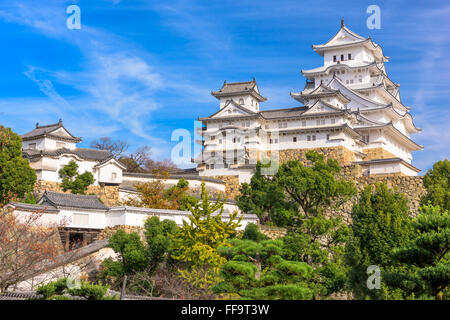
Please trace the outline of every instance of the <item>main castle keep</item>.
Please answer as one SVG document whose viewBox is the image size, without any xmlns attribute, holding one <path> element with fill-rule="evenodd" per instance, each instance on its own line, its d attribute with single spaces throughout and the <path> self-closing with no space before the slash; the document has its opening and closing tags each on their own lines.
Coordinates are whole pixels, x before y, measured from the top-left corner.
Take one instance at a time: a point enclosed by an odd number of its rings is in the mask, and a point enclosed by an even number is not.
<svg viewBox="0 0 450 320">
<path fill-rule="evenodd" d="M 389 78 L 385 66 L 389 58 L 385 56 L 380 45 L 349 30 L 342 19 L 339 31 L 326 43 L 312 46 L 313 50 L 323 58 L 323 66 L 308 70 L 301 70 L 306 82 L 303 91 L 290 93 L 291 97 L 303 105 L 293 108 L 266 110 L 260 110 L 260 104 L 267 100 L 261 93 L 255 80 L 247 82 L 224 83 L 221 89 L 211 94 L 219 100 L 219 111 L 207 117 L 198 118 L 203 124 L 198 133 L 202 136 L 203 151 L 195 160 L 200 176 L 221 178 L 231 185 L 250 181 L 257 161 L 270 157 L 280 163 L 290 160 L 303 159 L 307 150 L 314 149 L 329 157 L 337 159 L 342 166 L 351 168 L 354 177 L 416 176 L 420 170 L 412 165 L 412 152 L 424 149 L 413 140 L 411 135 L 422 130 L 414 125 L 409 106 L 403 105 L 399 91 L 399 85 Z"/>
</svg>

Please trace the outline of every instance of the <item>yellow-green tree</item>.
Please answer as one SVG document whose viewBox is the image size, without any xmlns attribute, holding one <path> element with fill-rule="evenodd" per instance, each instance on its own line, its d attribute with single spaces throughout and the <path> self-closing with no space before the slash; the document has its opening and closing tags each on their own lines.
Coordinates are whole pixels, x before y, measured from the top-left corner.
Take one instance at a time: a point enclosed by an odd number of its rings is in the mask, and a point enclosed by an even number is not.
<svg viewBox="0 0 450 320">
<path fill-rule="evenodd" d="M 207 194 L 204 182 L 202 180 L 201 193 L 201 201 L 193 206 L 187 204 L 190 212 L 189 222 L 183 220 L 183 225 L 180 230 L 174 237 L 173 254 L 173 258 L 186 263 L 186 267 L 178 270 L 181 277 L 193 285 L 198 288 L 208 288 L 219 280 L 219 273 L 221 265 L 225 263 L 226 259 L 217 252 L 217 247 L 229 245 L 227 241 L 230 237 L 234 235 L 237 227 L 239 227 L 242 217 L 237 217 L 238 213 L 234 212 L 225 222 L 222 218 L 224 209 L 223 207 L 225 200 L 221 200 L 220 195 L 216 203 L 211 203 Z"/>
</svg>

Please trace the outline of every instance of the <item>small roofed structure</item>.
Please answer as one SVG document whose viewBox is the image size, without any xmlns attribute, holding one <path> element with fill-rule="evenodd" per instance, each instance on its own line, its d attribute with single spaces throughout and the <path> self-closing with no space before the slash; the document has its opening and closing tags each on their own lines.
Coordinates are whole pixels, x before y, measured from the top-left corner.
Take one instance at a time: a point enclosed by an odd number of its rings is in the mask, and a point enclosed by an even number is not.
<svg viewBox="0 0 450 320">
<path fill-rule="evenodd" d="M 71 161 L 76 161 L 80 173 L 87 171 L 93 174 L 94 178 L 94 185 L 119 185 L 122 181 L 122 172 L 126 169 L 125 166 L 118 162 L 109 151 L 86 148 L 78 148 L 77 143 L 82 141 L 81 138 L 76 137 L 69 132 L 63 125 L 61 118 L 58 123 L 46 125 L 40 125 L 37 123 L 35 129 L 22 135 L 22 149 L 23 157 L 29 161 L 31 166 L 36 172 L 39 181 L 61 182 L 58 172 L 63 167 Z"/>
<path fill-rule="evenodd" d="M 222 88 L 218 91 L 212 91 L 211 94 L 215 97 L 220 100 L 220 106 L 221 110 L 224 106 L 228 105 L 231 100 L 233 100 L 242 106 L 253 111 L 259 111 L 259 103 L 268 100 L 260 94 L 255 78 L 251 81 L 243 82 L 239 82 L 227 83 L 225 80 Z"/>
<path fill-rule="evenodd" d="M 96 195 L 83 195 L 66 193 L 54 192 L 46 190 L 41 198 L 38 202 L 38 204 L 43 205 L 48 205 L 52 206 L 56 208 L 60 208 L 64 207 L 89 209 L 102 210 L 108 209 L 108 207 L 103 204 Z"/>
<path fill-rule="evenodd" d="M 71 142 L 75 143 L 83 141 L 81 138 L 73 136 L 62 124 L 62 118 L 58 122 L 58 123 L 40 126 L 37 122 L 35 129 L 22 135 L 21 134 L 22 141 L 28 141 L 35 140 L 43 138 L 46 138 L 58 140 Z"/>
</svg>

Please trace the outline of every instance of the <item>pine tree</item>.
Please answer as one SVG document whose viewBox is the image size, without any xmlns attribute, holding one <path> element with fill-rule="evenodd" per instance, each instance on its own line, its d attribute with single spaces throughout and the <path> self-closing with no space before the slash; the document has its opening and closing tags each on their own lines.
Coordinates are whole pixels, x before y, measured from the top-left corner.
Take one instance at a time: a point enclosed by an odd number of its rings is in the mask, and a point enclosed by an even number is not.
<svg viewBox="0 0 450 320">
<path fill-rule="evenodd" d="M 308 284 L 312 269 L 308 264 L 301 262 L 283 259 L 283 242 L 280 240 L 264 240 L 258 241 L 250 240 L 232 239 L 230 242 L 232 246 L 219 248 L 219 252 L 229 260 L 221 267 L 222 282 L 216 285 L 213 290 L 217 293 L 231 295 L 231 297 L 249 299 L 285 299 L 304 300 L 312 298 L 312 290 L 308 289 Z"/>
<path fill-rule="evenodd" d="M 201 190 L 201 201 L 192 206 L 188 204 L 191 215 L 189 215 L 189 222 L 183 220 L 183 225 L 179 231 L 174 237 L 173 258 L 184 262 L 188 265 L 186 269 L 178 269 L 182 277 L 195 286 L 201 288 L 206 288 L 218 281 L 219 268 L 226 260 L 217 253 L 217 247 L 227 245 L 227 240 L 234 235 L 237 227 L 239 227 L 243 216 L 237 218 L 238 212 L 231 213 L 227 222 L 222 220 L 224 200 L 218 199 L 215 203 L 211 203 L 207 194 L 204 181 L 202 181 Z"/>
<path fill-rule="evenodd" d="M 82 174 L 78 174 L 78 164 L 72 159 L 68 164 L 63 167 L 58 171 L 59 175 L 62 180 L 61 186 L 64 191 L 70 190 L 74 194 L 85 194 L 88 186 L 94 183 L 94 178 L 91 172 L 86 171 Z"/>
<path fill-rule="evenodd" d="M 398 261 L 405 265 L 399 272 L 387 274 L 386 276 L 387 281 L 391 286 L 399 288 L 414 295 L 414 297 L 425 298 L 429 296 L 440 300 L 444 298 L 450 300 L 450 294 L 449 290 L 450 284 L 450 214 L 448 210 L 443 210 L 438 206 L 426 205 L 420 208 L 420 213 L 412 222 L 412 226 L 415 231 L 415 236 L 413 240 L 404 246 L 394 250 L 393 257 Z"/>
</svg>

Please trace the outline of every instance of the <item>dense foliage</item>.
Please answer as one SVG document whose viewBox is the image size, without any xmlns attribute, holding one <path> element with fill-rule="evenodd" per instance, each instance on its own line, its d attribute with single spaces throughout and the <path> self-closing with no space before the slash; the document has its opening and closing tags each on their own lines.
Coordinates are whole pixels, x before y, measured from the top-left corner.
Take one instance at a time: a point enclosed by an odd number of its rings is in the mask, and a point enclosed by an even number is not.
<svg viewBox="0 0 450 320">
<path fill-rule="evenodd" d="M 68 164 L 61 168 L 58 172 L 61 179 L 62 179 L 61 186 L 64 191 L 70 190 L 74 194 L 85 194 L 88 186 L 94 183 L 94 178 L 91 172 L 86 171 L 80 175 L 78 172 L 78 164 L 72 159 Z"/>
<path fill-rule="evenodd" d="M 46 284 L 42 285 L 37 288 L 36 293 L 42 295 L 44 300 L 71 300 L 75 297 L 82 297 L 88 300 L 116 300 L 118 299 L 117 295 L 112 296 L 106 295 L 109 287 L 101 284 L 101 283 L 96 284 L 88 282 L 83 280 L 76 286 L 70 283 L 71 279 L 66 278 L 62 278 L 55 281 L 53 281 Z"/>
<path fill-rule="evenodd" d="M 215 203 L 211 203 L 203 181 L 202 183 L 201 201 L 196 203 L 194 206 L 188 205 L 190 211 L 189 222 L 183 220 L 183 225 L 174 237 L 174 249 L 173 258 L 185 262 L 187 267 L 179 270 L 180 275 L 188 282 L 197 287 L 206 288 L 217 282 L 220 267 L 226 260 L 217 252 L 217 248 L 221 246 L 227 245 L 227 240 L 235 234 L 235 230 L 240 224 L 242 217 L 237 218 L 237 212 L 231 213 L 226 222 L 222 219 L 224 202 L 219 198 Z"/>
<path fill-rule="evenodd" d="M 36 175 L 34 170 L 30 166 L 27 160 L 23 159 L 22 154 L 22 143 L 21 138 L 10 129 L 0 125 L 0 204 L 5 204 L 13 197 L 23 198 L 25 194 L 33 191 L 33 188 L 36 181 Z"/>
<path fill-rule="evenodd" d="M 138 233 L 127 233 L 122 230 L 118 230 L 113 234 L 109 240 L 109 246 L 119 255 L 119 259 L 115 260 L 108 258 L 103 261 L 104 271 L 104 275 L 112 277 L 121 277 L 135 272 L 144 270 L 148 264 L 148 255 Z"/>
<path fill-rule="evenodd" d="M 432 169 L 428 170 L 423 179 L 424 185 L 428 193 L 422 198 L 422 204 L 425 205 L 429 202 L 436 206 L 438 206 L 444 210 L 450 210 L 450 161 L 446 159 L 437 162 L 434 164 Z"/>
<path fill-rule="evenodd" d="M 180 179 L 177 184 L 167 189 L 163 180 L 169 176 L 167 175 L 160 175 L 161 179 L 146 183 L 136 184 L 135 187 L 139 194 L 137 198 L 129 198 L 123 202 L 127 205 L 141 207 L 146 207 L 160 209 L 189 210 L 189 205 L 193 206 L 200 200 L 195 197 L 188 194 L 189 184 L 184 178 Z"/>
<path fill-rule="evenodd" d="M 313 267 L 310 279 L 313 294 L 315 298 L 328 296 L 343 289 L 347 275 L 347 270 L 343 259 L 344 245 L 349 233 L 348 227 L 343 223 L 341 217 L 325 216 L 323 210 L 333 207 L 337 207 L 356 193 L 353 183 L 339 178 L 340 167 L 336 161 L 330 159 L 325 161 L 323 155 L 316 152 L 311 151 L 306 154 L 309 165 L 305 165 L 298 161 L 291 161 L 284 163 L 273 177 L 261 175 L 262 164 L 258 164 L 257 172 L 251 181 L 250 185 L 243 185 L 241 191 L 242 195 L 238 200 L 239 207 L 245 212 L 253 212 L 258 214 L 261 220 L 265 221 L 267 216 L 274 224 L 288 228 L 288 234 L 282 239 L 285 249 L 285 255 L 290 260 L 306 263 Z"/>
<path fill-rule="evenodd" d="M 351 266 L 349 282 L 355 298 L 362 299 L 368 298 L 375 299 L 381 299 L 402 298 L 401 292 L 389 290 L 383 282 L 380 290 L 370 290 L 367 286 L 366 281 L 368 277 L 367 268 L 371 265 L 377 265 L 383 273 L 395 270 L 391 253 L 392 249 L 406 244 L 412 238 L 412 231 L 410 225 L 410 220 L 406 197 L 402 194 L 388 189 L 385 184 L 377 184 L 374 190 L 368 185 L 360 195 L 359 200 L 354 206 L 352 212 L 352 235 L 347 243 L 346 252 L 347 263 Z"/>
<path fill-rule="evenodd" d="M 412 222 L 412 226 L 415 232 L 412 240 L 402 247 L 395 249 L 392 256 L 405 266 L 396 272 L 385 275 L 388 284 L 410 294 L 415 297 L 423 298 L 432 297 L 436 299 L 450 298 L 449 294 L 450 284 L 450 214 L 448 210 L 443 210 L 438 206 L 426 205 L 421 208 L 420 213 Z"/>
<path fill-rule="evenodd" d="M 313 269 L 307 264 L 303 262 L 293 261 L 285 259 L 285 248 L 282 240 L 263 240 L 264 237 L 254 232 L 253 227 L 247 227 L 244 235 L 249 236 L 255 240 L 243 239 L 231 239 L 228 243 L 232 246 L 224 246 L 219 248 L 218 252 L 228 260 L 221 268 L 221 273 L 222 281 L 215 286 L 213 290 L 217 293 L 230 295 L 228 296 L 248 299 L 285 299 L 304 300 L 312 298 L 313 292 L 308 287 L 308 283 Z"/>
</svg>

